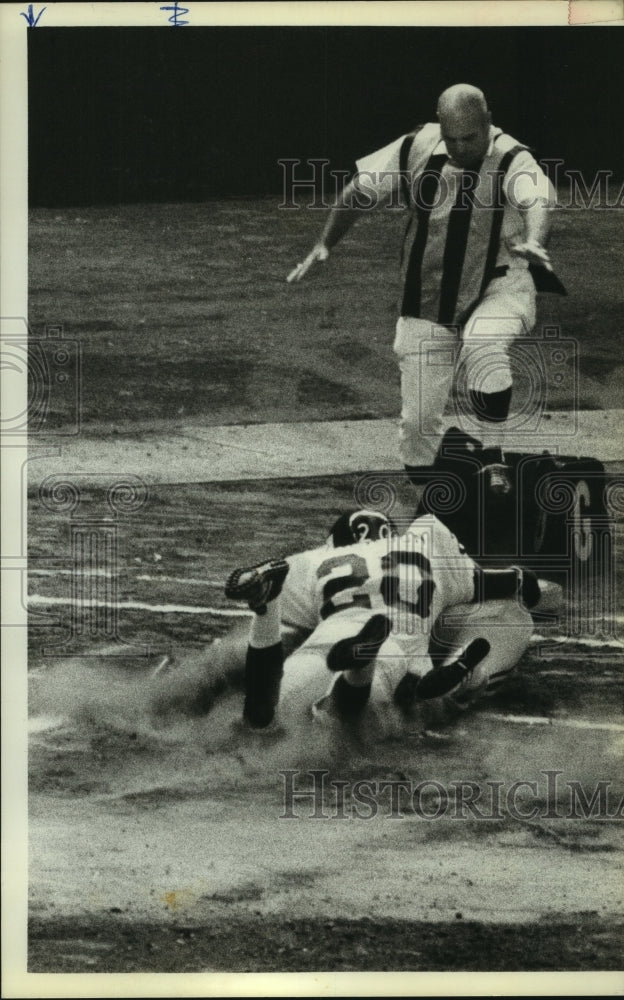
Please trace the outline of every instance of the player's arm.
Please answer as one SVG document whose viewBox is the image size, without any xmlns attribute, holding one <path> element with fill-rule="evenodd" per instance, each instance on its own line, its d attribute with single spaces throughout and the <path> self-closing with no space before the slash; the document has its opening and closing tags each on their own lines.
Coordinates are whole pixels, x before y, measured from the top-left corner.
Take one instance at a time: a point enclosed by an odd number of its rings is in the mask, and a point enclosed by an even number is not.
<svg viewBox="0 0 624 1000">
<path fill-rule="evenodd" d="M 515 255 L 524 257 L 529 263 L 540 265 L 548 270 L 552 270 L 550 256 L 546 248 L 550 234 L 552 219 L 552 209 L 549 202 L 542 198 L 535 198 L 529 203 L 519 206 L 524 224 L 524 237 L 522 242 L 513 246 L 512 251 Z"/>
<path fill-rule="evenodd" d="M 332 248 L 339 242 L 352 226 L 361 212 L 379 207 L 395 195 L 400 184 L 401 164 L 401 150 L 407 137 L 401 136 L 382 149 L 357 161 L 355 175 L 342 191 L 338 202 L 330 212 L 321 235 L 308 256 L 289 273 L 287 282 L 299 281 L 315 263 L 326 260 Z"/>
<path fill-rule="evenodd" d="M 450 595 L 449 600 L 452 604 L 469 603 L 481 603 L 492 600 L 521 599 L 528 608 L 533 607 L 540 599 L 539 583 L 535 574 L 531 571 L 514 565 L 500 569 L 482 568 L 467 552 L 461 542 L 440 522 L 436 518 L 432 518 L 432 551 L 447 552 L 448 556 L 444 566 L 440 566 L 436 572 L 445 578 L 445 590 Z"/>
<path fill-rule="evenodd" d="M 358 174 L 352 180 L 343 190 L 340 196 L 341 204 L 336 206 L 331 210 L 322 233 L 320 241 L 328 250 L 334 247 L 351 228 L 366 205 L 360 200 L 360 180 Z"/>
<path fill-rule="evenodd" d="M 548 245 L 552 224 L 552 214 L 553 210 L 550 201 L 543 197 L 537 198 L 520 205 L 525 229 L 525 242 L 537 243 L 544 247 Z"/>
<path fill-rule="evenodd" d="M 522 241 L 516 244 L 512 249 L 513 254 L 523 257 L 531 263 L 553 270 L 547 249 L 552 225 L 553 212 L 556 206 L 556 192 L 550 181 L 530 153 L 523 151 L 514 160 L 507 183 L 506 196 L 521 214 L 524 230 Z"/>
<path fill-rule="evenodd" d="M 328 258 L 330 251 L 350 229 L 365 206 L 358 200 L 359 188 L 358 175 L 342 191 L 340 197 L 340 204 L 331 209 L 320 238 L 314 246 L 308 256 L 291 271 L 287 278 L 287 282 L 299 281 L 315 263 L 324 262 Z"/>
</svg>

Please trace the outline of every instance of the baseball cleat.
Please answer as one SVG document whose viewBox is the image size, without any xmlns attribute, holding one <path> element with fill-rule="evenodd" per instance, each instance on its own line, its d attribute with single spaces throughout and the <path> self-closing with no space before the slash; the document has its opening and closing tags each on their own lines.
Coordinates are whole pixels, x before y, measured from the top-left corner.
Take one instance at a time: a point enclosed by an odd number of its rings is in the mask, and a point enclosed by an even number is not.
<svg viewBox="0 0 624 1000">
<path fill-rule="evenodd" d="M 289 565 L 284 559 L 270 561 L 247 568 L 239 568 L 233 571 L 225 584 L 225 594 L 229 599 L 246 601 L 250 609 L 258 614 L 265 614 L 267 603 L 277 598 L 281 592 L 283 584 L 289 570 Z"/>
<path fill-rule="evenodd" d="M 341 640 L 334 645 L 330 650 L 327 657 L 327 664 L 330 671 L 339 672 L 362 669 L 374 660 L 380 648 L 388 637 L 390 633 L 390 620 L 384 615 L 378 614 L 371 617 L 356 636 Z"/>
<path fill-rule="evenodd" d="M 441 667 L 435 668 L 422 677 L 416 688 L 416 697 L 421 700 L 426 700 L 443 696 L 447 694 L 468 678 L 477 665 L 486 657 L 490 650 L 490 644 L 485 638 L 475 638 L 457 660 Z"/>
</svg>

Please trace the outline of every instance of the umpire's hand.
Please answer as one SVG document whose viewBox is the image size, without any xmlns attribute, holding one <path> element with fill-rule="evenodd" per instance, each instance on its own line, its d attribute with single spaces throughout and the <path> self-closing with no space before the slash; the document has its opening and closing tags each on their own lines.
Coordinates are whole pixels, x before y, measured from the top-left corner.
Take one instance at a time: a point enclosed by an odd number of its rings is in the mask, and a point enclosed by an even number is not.
<svg viewBox="0 0 624 1000">
<path fill-rule="evenodd" d="M 540 243 L 534 241 L 527 241 L 515 245 L 510 248 L 512 254 L 523 257 L 531 264 L 535 264 L 543 267 L 550 271 L 553 270 L 549 255 L 546 249 Z"/>
<path fill-rule="evenodd" d="M 320 262 L 324 262 L 329 257 L 329 250 L 325 244 L 321 243 L 317 243 L 308 255 L 303 262 L 299 263 L 288 275 L 286 280 L 289 283 L 300 280 L 315 263 Z"/>
</svg>

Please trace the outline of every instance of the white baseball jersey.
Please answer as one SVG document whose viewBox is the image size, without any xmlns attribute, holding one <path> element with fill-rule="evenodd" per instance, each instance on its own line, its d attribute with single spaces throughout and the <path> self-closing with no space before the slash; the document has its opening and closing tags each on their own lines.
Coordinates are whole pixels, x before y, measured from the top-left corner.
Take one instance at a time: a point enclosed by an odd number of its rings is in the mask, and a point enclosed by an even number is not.
<svg viewBox="0 0 624 1000">
<path fill-rule="evenodd" d="M 446 606 L 472 601 L 474 593 L 474 563 L 452 533 L 433 514 L 415 519 L 404 535 L 338 548 L 323 546 L 288 558 L 290 568 L 281 593 L 281 619 L 286 626 L 312 631 L 322 622 L 347 611 L 368 611 L 372 614 L 384 613 L 392 620 L 394 632 L 429 634 L 433 622 Z"/>
<path fill-rule="evenodd" d="M 281 705 L 287 716 L 291 712 L 308 712 L 312 703 L 319 718 L 336 675 L 328 673 L 326 656 L 334 644 L 357 635 L 372 615 L 383 614 L 391 621 L 390 633 L 371 663 L 348 673 L 350 683 L 372 683 L 371 700 L 379 717 L 375 723 L 380 732 L 393 731 L 398 710 L 393 706 L 393 692 L 406 671 L 422 674 L 432 668 L 428 652 L 430 635 L 436 620 L 446 607 L 473 608 L 475 564 L 449 529 L 431 514 L 414 520 L 404 535 L 337 548 L 324 546 L 288 558 L 290 569 L 280 596 L 280 611 L 283 625 L 310 634 L 285 661 Z"/>
</svg>

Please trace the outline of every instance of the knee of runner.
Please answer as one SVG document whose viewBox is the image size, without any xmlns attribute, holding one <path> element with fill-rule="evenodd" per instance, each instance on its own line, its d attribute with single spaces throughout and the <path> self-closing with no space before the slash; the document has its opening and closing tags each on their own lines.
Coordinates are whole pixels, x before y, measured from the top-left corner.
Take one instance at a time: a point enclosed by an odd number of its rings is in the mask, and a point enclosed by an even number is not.
<svg viewBox="0 0 624 1000">
<path fill-rule="evenodd" d="M 355 718 L 363 712 L 368 702 L 371 691 L 371 684 L 367 683 L 356 687 L 349 683 L 345 675 L 341 674 L 337 679 L 332 690 L 332 694 L 335 706 L 339 716 L 346 719 Z"/>
</svg>

